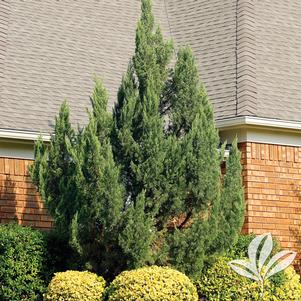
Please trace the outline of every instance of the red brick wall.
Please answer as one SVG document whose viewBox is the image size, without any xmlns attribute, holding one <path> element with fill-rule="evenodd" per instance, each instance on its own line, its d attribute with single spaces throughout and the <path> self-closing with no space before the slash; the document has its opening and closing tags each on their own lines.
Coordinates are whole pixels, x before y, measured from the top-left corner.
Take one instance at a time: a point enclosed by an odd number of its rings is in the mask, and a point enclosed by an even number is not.
<svg viewBox="0 0 301 301">
<path fill-rule="evenodd" d="M 27 225 L 31 225 L 37 228 L 48 229 L 52 227 L 52 220 L 48 215 L 43 203 L 40 199 L 35 187 L 31 182 L 28 172 L 28 167 L 32 162 L 31 160 L 27 160 L 6 158 L 0 158 L 0 223 L 6 223 L 15 220 L 20 224 Z"/>
<path fill-rule="evenodd" d="M 243 176 L 247 211 L 246 220 L 243 231 L 247 233 L 253 232 L 258 234 L 269 232 L 278 237 L 284 248 L 295 249 L 301 253 L 301 148 L 253 143 L 244 143 L 240 145 L 242 152 Z M 28 172 L 28 166 L 33 162 L 30 160 L 0 158 L 0 224 L 15 220 L 24 225 L 32 225 L 38 228 L 49 229 L 52 225 L 52 219 L 48 216 L 44 205 L 41 201 L 35 187 L 31 182 Z"/>
<path fill-rule="evenodd" d="M 245 143 L 240 145 L 242 152 L 243 176 L 245 188 L 245 194 L 247 206 L 247 215 L 244 227 L 244 232 L 260 234 L 265 232 L 269 232 L 279 239 L 284 248 L 294 249 L 301 253 L 301 147 L 294 147 L 254 143 Z"/>
</svg>

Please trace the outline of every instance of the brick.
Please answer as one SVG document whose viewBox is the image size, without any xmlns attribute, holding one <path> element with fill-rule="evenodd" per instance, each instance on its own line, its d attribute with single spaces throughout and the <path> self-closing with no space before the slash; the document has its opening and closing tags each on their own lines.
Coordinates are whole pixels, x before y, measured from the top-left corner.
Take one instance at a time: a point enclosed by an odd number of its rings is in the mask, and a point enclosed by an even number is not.
<svg viewBox="0 0 301 301">
<path fill-rule="evenodd" d="M 22 175 L 23 177 L 24 173 L 24 160 L 15 160 L 15 175 L 21 176 Z"/>
<path fill-rule="evenodd" d="M 39 228 L 48 228 L 48 229 L 52 227 L 52 222 L 48 221 L 38 221 L 40 222 L 35 222 L 35 226 Z"/>
<path fill-rule="evenodd" d="M 252 159 L 256 159 L 256 144 L 255 143 L 251 143 L 251 157 Z"/>
<path fill-rule="evenodd" d="M 0 222 L 4 222 L 6 223 L 13 220 L 17 220 L 19 224 L 30 225 L 40 228 L 47 229 L 48 226 L 52 227 L 52 219 L 49 215 L 43 203 L 40 198 L 36 188 L 31 181 L 27 171 L 29 165 L 32 164 L 32 160 L 28 160 L 5 158 L 0 158 Z M 39 225 L 38 222 L 42 222 Z"/>
<path fill-rule="evenodd" d="M 294 150 L 294 162 L 297 162 L 295 163 L 299 162 L 299 152 L 298 148 L 295 147 Z"/>
<path fill-rule="evenodd" d="M 274 160 L 274 151 L 273 150 L 274 146 L 272 145 L 267 146 L 269 147 L 269 160 Z"/>
<path fill-rule="evenodd" d="M 0 174 L 4 174 L 5 170 L 5 163 L 4 158 L 0 158 Z"/>
<path fill-rule="evenodd" d="M 24 220 L 35 221 L 39 221 L 41 220 L 40 215 L 36 214 L 24 214 L 23 217 Z"/>
<path fill-rule="evenodd" d="M 296 247 L 296 242 L 292 232 L 291 227 L 297 227 L 300 231 L 301 223 L 301 152 L 299 148 L 253 143 L 246 143 L 239 146 L 243 152 L 242 156 L 243 172 L 243 180 L 245 188 L 246 208 L 247 217 L 242 231 L 246 233 L 252 231 L 258 234 L 265 232 L 271 232 L 279 238 L 282 244 L 289 243 Z M 27 171 L 32 161 L 28 160 L 20 160 L 0 158 L 0 220 L 6 222 L 17 218 L 20 223 L 28 226 L 29 224 L 42 229 L 47 229 L 52 226 L 52 218 L 48 215 L 44 204 L 40 199 L 35 186 L 32 183 Z"/>
<path fill-rule="evenodd" d="M 9 160 L 8 158 L 4 158 L 4 173 L 7 174 L 13 174 L 13 172 L 10 173 L 10 169 Z"/>
<path fill-rule="evenodd" d="M 301 252 L 301 238 L 296 238 L 292 231 L 300 233 L 301 227 L 301 148 L 296 147 L 251 143 L 246 144 L 251 150 L 251 160 L 244 161 L 243 172 L 243 181 L 246 188 L 245 193 L 247 212 L 247 217 L 243 229 L 244 233 L 254 232 L 256 234 L 261 234 L 265 232 L 270 232 L 277 236 L 283 246 L 289 246 Z"/>
<path fill-rule="evenodd" d="M 26 160 L 24 162 L 24 175 L 27 175 L 28 177 L 29 173 L 29 167 L 32 163 L 32 161 Z"/>
<path fill-rule="evenodd" d="M 15 173 L 15 163 L 14 165 L 15 160 L 13 159 L 8 159 L 9 169 L 9 173 L 14 175 Z"/>
</svg>

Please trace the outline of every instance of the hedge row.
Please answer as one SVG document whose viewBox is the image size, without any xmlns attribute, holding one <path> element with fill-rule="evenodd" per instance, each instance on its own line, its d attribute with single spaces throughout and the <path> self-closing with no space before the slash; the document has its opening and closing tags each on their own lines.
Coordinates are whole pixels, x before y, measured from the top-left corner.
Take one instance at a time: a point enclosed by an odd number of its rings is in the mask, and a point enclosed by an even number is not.
<svg viewBox="0 0 301 301">
<path fill-rule="evenodd" d="M 202 300 L 211 301 L 230 301 L 258 300 L 260 290 L 257 284 L 236 274 L 227 263 L 234 258 L 245 257 L 244 253 L 252 237 L 243 236 L 233 250 L 227 255 L 231 257 L 216 257 L 210 262 L 200 278 L 193 283 L 187 276 L 171 268 L 152 266 L 123 272 L 106 287 L 105 279 L 89 272 L 68 271 L 55 273 L 47 289 L 48 278 L 54 273 L 54 263 L 59 265 L 58 269 L 65 269 L 61 259 L 49 255 L 48 250 L 59 253 L 53 242 L 53 238 L 47 237 L 39 231 L 13 224 L 0 226 L 0 301 L 78 301 L 82 300 L 93 301 L 124 301 L 147 300 L 158 301 L 162 300 L 169 301 L 183 300 L 190 301 Z M 271 279 L 266 284 L 266 290 L 263 301 L 301 301 L 301 290 L 300 277 L 291 266 L 276 277 Z M 69 258 L 68 250 L 64 249 L 61 253 Z"/>
</svg>

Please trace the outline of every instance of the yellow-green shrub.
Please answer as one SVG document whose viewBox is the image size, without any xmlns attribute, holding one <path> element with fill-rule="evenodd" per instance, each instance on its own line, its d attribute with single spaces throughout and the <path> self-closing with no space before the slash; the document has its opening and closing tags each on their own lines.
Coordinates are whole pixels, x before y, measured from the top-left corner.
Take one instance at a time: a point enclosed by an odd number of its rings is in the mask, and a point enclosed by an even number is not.
<svg viewBox="0 0 301 301">
<path fill-rule="evenodd" d="M 105 280 L 95 274 L 86 271 L 82 272 L 76 271 L 65 271 L 67 272 L 56 273 L 49 285 L 47 292 L 44 296 L 44 301 L 100 301 L 104 299 L 102 299 L 105 288 Z"/>
<path fill-rule="evenodd" d="M 274 288 L 272 295 L 271 301 L 300 301 L 301 299 L 301 288 L 300 277 L 296 272 L 293 267 L 288 267 L 284 272 L 285 278 L 285 282 L 279 287 Z"/>
<path fill-rule="evenodd" d="M 173 269 L 165 267 L 151 266 L 130 271 L 126 271 L 117 276 L 107 290 L 108 301 L 162 301 L 160 300 L 169 301 L 197 301 L 198 299 L 197 292 L 195 287 L 186 275 Z"/>
<path fill-rule="evenodd" d="M 252 300 L 252 296 L 256 290 L 257 287 L 251 286 L 252 282 L 246 278 L 239 275 L 229 267 L 228 263 L 230 259 L 223 257 L 218 257 L 213 265 L 206 270 L 200 279 L 196 281 L 196 285 L 198 290 L 199 296 L 204 298 L 209 301 L 239 301 Z"/>
<path fill-rule="evenodd" d="M 251 301 L 260 300 L 260 284 L 239 275 L 231 269 L 228 263 L 231 259 L 224 257 L 218 257 L 213 265 L 206 270 L 202 276 L 196 283 L 199 295 L 207 301 Z M 301 301 L 301 288 L 300 277 L 291 266 L 284 271 L 284 278 L 279 286 L 275 281 L 266 281 L 265 286 L 265 291 L 263 301 Z"/>
<path fill-rule="evenodd" d="M 296 272 L 293 267 L 288 267 L 284 272 L 284 280 L 282 284 L 278 286 L 277 284 L 276 286 L 271 282 L 267 282 L 265 286 L 265 292 L 264 296 L 262 300 L 265 301 L 301 301 L 301 289 L 300 276 Z M 250 285 L 254 288 L 256 287 L 252 300 L 261 300 L 259 296 L 259 292 L 260 290 L 258 285 L 254 283 Z"/>
</svg>

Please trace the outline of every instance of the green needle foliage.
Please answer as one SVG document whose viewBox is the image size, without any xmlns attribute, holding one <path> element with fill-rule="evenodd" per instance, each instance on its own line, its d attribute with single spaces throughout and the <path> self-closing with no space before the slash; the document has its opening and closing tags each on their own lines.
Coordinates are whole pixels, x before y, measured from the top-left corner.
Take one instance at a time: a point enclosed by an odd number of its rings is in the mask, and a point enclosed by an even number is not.
<svg viewBox="0 0 301 301">
<path fill-rule="evenodd" d="M 235 139 L 232 144 L 229 156 L 226 161 L 226 174 L 225 172 L 221 196 L 221 217 L 219 220 L 218 235 L 214 245 L 215 250 L 221 251 L 230 249 L 233 245 L 237 243 L 239 233 L 243 225 L 245 208 L 244 198 L 244 194 L 241 175 L 242 169 L 240 162 L 241 156 L 237 144 L 237 139 Z"/>
<path fill-rule="evenodd" d="M 182 171 L 185 178 L 183 198 L 181 202 L 180 211 L 181 220 L 170 239 L 171 253 L 171 263 L 180 270 L 194 276 L 198 275 L 202 270 L 203 264 L 208 254 L 209 247 L 217 234 L 217 223 L 220 211 L 220 167 L 218 149 L 219 137 L 214 125 L 214 118 L 212 109 L 205 90 L 199 79 L 196 65 L 190 48 L 186 47 L 179 51 L 173 81 L 174 85 L 171 109 L 171 126 L 173 134 L 181 151 Z"/>
<path fill-rule="evenodd" d="M 171 125 L 173 133 L 177 136 L 182 135 L 190 130 L 193 122 L 200 107 L 200 99 L 202 99 L 202 93 L 205 96 L 204 90 L 200 82 L 198 72 L 197 65 L 193 56 L 191 48 L 185 47 L 179 50 L 172 80 L 172 86 L 171 105 L 172 111 L 171 115 L 172 125 Z"/>
<path fill-rule="evenodd" d="M 121 214 L 123 207 L 123 198 L 124 190 L 120 181 L 119 170 L 114 161 L 111 146 L 107 137 L 102 141 L 99 140 L 99 134 L 97 131 L 97 125 L 96 118 L 91 116 L 89 124 L 84 130 L 81 144 L 77 146 L 79 147 L 78 153 L 72 153 L 72 156 L 75 160 L 77 166 L 76 170 L 77 180 L 76 186 L 77 194 L 77 209 L 71 223 L 70 234 L 70 243 L 75 248 L 85 261 L 86 267 L 102 273 L 107 276 L 108 271 L 112 271 L 119 259 L 119 249 L 115 248 L 117 241 L 118 226 L 121 219 Z"/>
<path fill-rule="evenodd" d="M 101 82 L 96 79 L 94 91 L 91 98 L 92 108 L 87 125 L 76 132 L 70 127 L 68 106 L 64 103 L 56 122 L 55 132 L 47 148 L 40 139 L 36 144 L 36 161 L 30 173 L 55 220 L 55 225 L 77 253 L 84 266 L 110 279 L 124 269 L 137 268 L 148 264 L 171 265 L 193 277 L 197 277 L 201 273 L 204 263 L 212 251 L 223 251 L 235 241 L 243 219 L 243 206 L 239 152 L 235 143 L 227 163 L 227 173 L 222 186 L 218 147 L 219 139 L 214 123 L 213 109 L 198 75 L 197 66 L 190 47 L 179 49 L 175 69 L 171 73 L 169 67 L 173 51 L 172 43 L 164 41 L 161 31 L 155 24 L 150 0 L 142 0 L 142 14 L 137 28 L 135 53 L 123 78 L 112 115 L 107 112 L 108 96 Z M 221 244 L 214 248 L 217 239 Z"/>
<path fill-rule="evenodd" d="M 66 232 L 75 212 L 76 204 L 73 202 L 70 203 L 70 199 L 74 200 L 76 197 L 76 191 L 74 191 L 74 165 L 70 159 L 67 143 L 75 147 L 76 143 L 76 138 L 75 133 L 71 126 L 69 118 L 69 108 L 66 101 L 62 104 L 58 118 L 56 116 L 54 133 L 52 136 L 48 150 L 39 138 L 35 148 L 35 155 L 36 161 L 31 170 L 31 174 L 33 181 L 39 188 L 42 198 L 43 198 L 50 213 L 55 220 L 57 226 L 63 235 L 68 235 Z"/>
</svg>

